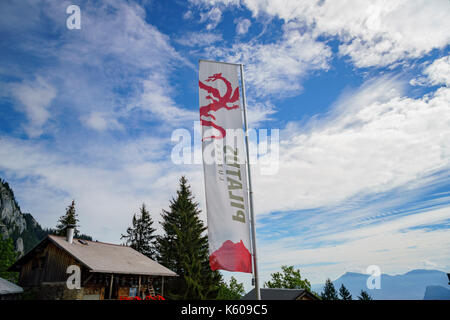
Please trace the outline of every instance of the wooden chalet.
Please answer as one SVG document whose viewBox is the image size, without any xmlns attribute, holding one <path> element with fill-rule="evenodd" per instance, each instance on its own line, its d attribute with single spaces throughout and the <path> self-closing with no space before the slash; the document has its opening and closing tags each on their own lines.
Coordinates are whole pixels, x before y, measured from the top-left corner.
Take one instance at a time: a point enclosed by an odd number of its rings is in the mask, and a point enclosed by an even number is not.
<svg viewBox="0 0 450 320">
<path fill-rule="evenodd" d="M 163 296 L 164 277 L 178 276 L 170 270 L 128 246 L 76 239 L 73 238 L 73 231 L 69 229 L 68 237 L 62 237 L 49 235 L 25 255 L 15 262 L 8 270 L 20 272 L 18 284 L 35 296 L 36 299 L 78 299 L 89 300 L 118 299 L 122 297 L 154 295 L 158 294 Z M 66 271 L 70 265 L 78 266 L 81 272 L 80 277 L 80 289 L 69 289 L 67 281 L 71 274 Z M 155 279 L 160 283 L 160 292 L 155 293 L 153 285 Z"/>
</svg>

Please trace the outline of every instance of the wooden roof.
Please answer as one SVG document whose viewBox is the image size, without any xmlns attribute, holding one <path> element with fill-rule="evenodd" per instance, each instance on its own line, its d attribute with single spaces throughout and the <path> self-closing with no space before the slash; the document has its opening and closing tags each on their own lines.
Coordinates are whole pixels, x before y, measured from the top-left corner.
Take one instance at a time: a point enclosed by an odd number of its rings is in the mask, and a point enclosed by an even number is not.
<svg viewBox="0 0 450 320">
<path fill-rule="evenodd" d="M 97 273 L 129 274 L 140 275 L 169 276 L 177 276 L 177 274 L 153 260 L 142 254 L 132 248 L 127 246 L 93 241 L 82 240 L 74 238 L 72 245 L 64 237 L 49 235 L 38 245 L 28 253 L 17 261 L 9 269 L 15 270 L 32 255 L 34 250 L 46 241 L 50 241 L 73 257 L 92 272 Z"/>
<path fill-rule="evenodd" d="M 260 288 L 261 300 L 296 300 L 301 298 L 306 297 L 312 300 L 317 300 L 319 299 L 306 290 L 300 289 L 294 289 L 272 288 Z M 256 294 L 255 289 L 253 289 L 245 295 L 241 300 L 256 300 Z"/>
</svg>

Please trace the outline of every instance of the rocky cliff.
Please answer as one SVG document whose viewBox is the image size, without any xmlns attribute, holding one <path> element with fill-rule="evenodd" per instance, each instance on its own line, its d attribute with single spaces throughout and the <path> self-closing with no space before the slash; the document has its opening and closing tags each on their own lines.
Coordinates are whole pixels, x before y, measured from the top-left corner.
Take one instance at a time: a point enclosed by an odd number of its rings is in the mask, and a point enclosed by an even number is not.
<svg viewBox="0 0 450 320">
<path fill-rule="evenodd" d="M 3 235 L 7 237 L 11 236 L 13 232 L 22 233 L 26 228 L 26 222 L 15 199 L 13 191 L 10 188 L 7 182 L 0 180 L 0 221 L 2 221 L 3 227 Z"/>
<path fill-rule="evenodd" d="M 13 191 L 7 182 L 1 179 L 0 180 L 0 235 L 3 239 L 12 238 L 15 244 L 16 250 L 22 254 L 26 252 L 39 242 L 47 234 L 29 213 L 22 213 L 20 207 L 15 198 Z"/>
</svg>

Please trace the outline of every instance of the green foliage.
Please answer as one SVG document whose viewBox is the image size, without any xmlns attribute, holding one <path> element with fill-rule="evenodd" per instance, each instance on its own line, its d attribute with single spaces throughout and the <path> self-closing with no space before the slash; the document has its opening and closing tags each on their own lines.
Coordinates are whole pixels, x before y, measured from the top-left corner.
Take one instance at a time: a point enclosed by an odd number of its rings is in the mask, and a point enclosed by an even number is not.
<svg viewBox="0 0 450 320">
<path fill-rule="evenodd" d="M 324 290 L 321 294 L 321 299 L 324 300 L 339 300 L 339 298 L 335 288 L 334 285 L 329 278 L 326 281 L 325 285 Z"/>
<path fill-rule="evenodd" d="M 140 209 L 140 216 L 133 215 L 132 222 L 132 227 L 127 228 L 126 234 L 121 234 L 121 239 L 125 239 L 125 243 L 137 251 L 143 254 L 152 259 L 155 259 L 155 241 L 156 235 L 154 235 L 155 229 L 152 227 L 153 221 L 148 210 L 146 208 L 144 203 Z"/>
<path fill-rule="evenodd" d="M 157 249 L 158 255 L 157 260 L 163 265 L 177 273 L 179 277 L 168 279 L 165 289 L 165 295 L 171 299 L 216 299 L 218 292 L 221 278 L 220 273 L 211 270 L 209 265 L 208 242 L 207 236 L 205 232 L 206 228 L 199 217 L 200 211 L 197 204 L 194 200 L 186 179 L 183 176 L 180 180 L 180 186 L 177 192 L 177 197 L 172 199 L 168 211 L 163 210 L 161 224 L 164 231 L 164 235 L 157 237 Z"/>
<path fill-rule="evenodd" d="M 309 291 L 311 290 L 311 286 L 310 282 L 306 279 L 302 279 L 299 269 L 294 270 L 294 266 L 282 266 L 282 273 L 278 272 L 271 274 L 271 281 L 266 282 L 265 286 L 269 288 L 275 288 L 298 289 L 304 289 Z"/>
<path fill-rule="evenodd" d="M 78 222 L 79 222 L 77 212 L 76 214 L 75 206 L 75 202 L 76 201 L 72 200 L 72 204 L 67 207 L 65 215 L 61 216 L 58 221 L 58 223 L 56 227 L 57 231 L 57 235 L 61 236 L 65 236 L 66 234 L 66 230 L 68 226 L 74 226 L 75 230 L 74 231 L 74 235 L 77 236 L 79 235 Z"/>
<path fill-rule="evenodd" d="M 75 208 L 75 202 L 73 199 L 71 203 L 66 209 L 66 214 L 60 217 L 57 224 L 56 228 L 48 228 L 44 229 L 44 233 L 60 236 L 66 236 L 66 230 L 69 225 L 74 226 L 75 230 L 74 231 L 74 236 L 79 239 L 82 239 L 91 241 L 93 240 L 91 236 L 85 234 L 81 234 L 78 228 L 79 227 L 78 222 L 79 222 L 78 215 Z"/>
<path fill-rule="evenodd" d="M 16 261 L 18 257 L 18 253 L 15 252 L 14 244 L 11 238 L 4 240 L 0 236 L 0 277 L 12 282 L 16 283 L 18 279 L 18 272 L 8 272 L 7 269 Z"/>
<path fill-rule="evenodd" d="M 226 282 L 222 282 L 220 283 L 219 292 L 217 298 L 219 300 L 240 300 L 245 293 L 244 287 L 243 283 L 238 283 L 236 279 L 232 276 L 229 284 L 228 286 Z"/>
<path fill-rule="evenodd" d="M 352 296 L 346 287 L 342 284 L 339 290 L 339 294 L 342 300 L 352 300 Z"/>
<path fill-rule="evenodd" d="M 360 295 L 358 297 L 359 300 L 373 300 L 373 299 L 366 291 L 362 290 L 361 289 Z"/>
</svg>

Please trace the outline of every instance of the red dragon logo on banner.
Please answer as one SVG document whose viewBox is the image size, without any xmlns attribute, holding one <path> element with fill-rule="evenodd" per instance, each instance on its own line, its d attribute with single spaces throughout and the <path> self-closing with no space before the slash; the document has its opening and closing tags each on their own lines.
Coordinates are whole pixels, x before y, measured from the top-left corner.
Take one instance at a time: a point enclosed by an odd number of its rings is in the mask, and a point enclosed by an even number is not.
<svg viewBox="0 0 450 320">
<path fill-rule="evenodd" d="M 216 88 L 205 84 L 199 81 L 199 88 L 205 90 L 208 92 L 206 99 L 210 100 L 210 104 L 200 107 L 200 121 L 202 126 L 212 127 L 218 130 L 220 134 L 216 136 L 204 137 L 202 141 L 206 139 L 223 139 L 226 135 L 226 130 L 212 120 L 216 120 L 215 116 L 210 112 L 224 108 L 227 110 L 238 109 L 240 104 L 233 104 L 239 100 L 239 86 L 233 90 L 230 81 L 223 77 L 221 73 L 217 73 L 205 79 L 205 82 L 214 82 L 221 79 L 225 84 L 227 89 L 226 93 L 222 96 L 220 95 L 220 91 Z M 203 119 L 205 118 L 209 118 L 211 120 Z"/>
</svg>

